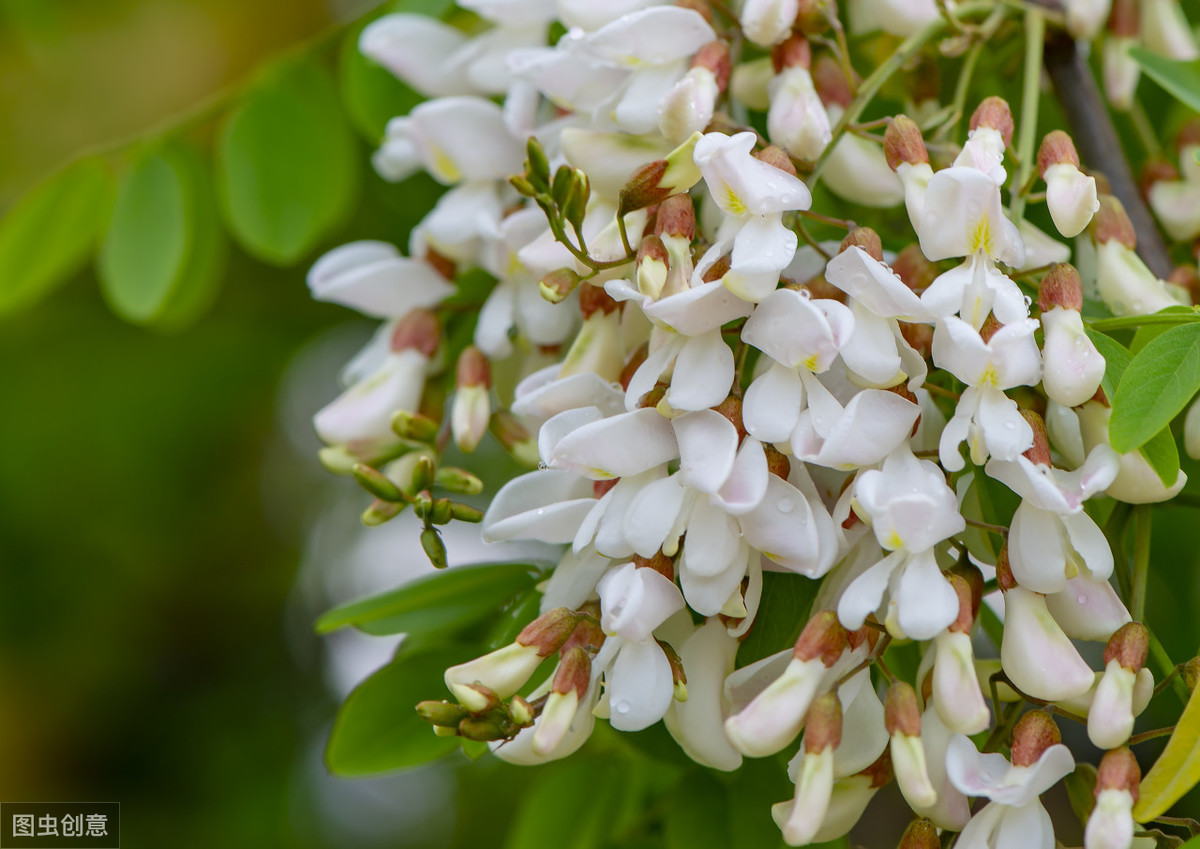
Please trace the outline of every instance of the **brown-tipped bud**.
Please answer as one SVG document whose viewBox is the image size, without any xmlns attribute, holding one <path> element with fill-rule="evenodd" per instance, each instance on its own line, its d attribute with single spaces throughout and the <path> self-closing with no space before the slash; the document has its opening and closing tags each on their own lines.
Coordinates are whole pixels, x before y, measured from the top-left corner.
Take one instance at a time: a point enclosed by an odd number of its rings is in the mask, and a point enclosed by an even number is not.
<svg viewBox="0 0 1200 849">
<path fill-rule="evenodd" d="M 460 388 L 481 386 L 485 388 L 490 388 L 492 383 L 490 363 L 482 351 L 474 346 L 468 346 L 462 351 L 457 362 L 456 375 L 457 386 Z"/>
<path fill-rule="evenodd" d="M 897 254 L 891 265 L 892 269 L 907 287 L 918 294 L 924 291 L 938 275 L 938 268 L 925 257 L 918 244 L 914 243 L 906 246 Z"/>
<path fill-rule="evenodd" d="M 445 279 L 452 282 L 455 278 L 457 273 L 457 267 L 454 260 L 427 246 L 425 250 L 425 261 L 441 276 Z"/>
<path fill-rule="evenodd" d="M 923 357 L 928 358 L 932 350 L 933 329 L 930 325 L 899 322 L 902 337 L 909 345 Z"/>
<path fill-rule="evenodd" d="M 998 96 L 990 96 L 983 100 L 972 115 L 969 126 L 972 131 L 980 127 L 996 129 L 1001 136 L 1006 147 L 1010 146 L 1014 130 L 1014 121 L 1010 107 L 1006 100 Z"/>
<path fill-rule="evenodd" d="M 529 702 L 519 695 L 514 695 L 510 701 L 510 714 L 514 723 L 520 727 L 528 727 L 532 725 L 537 715 Z"/>
<path fill-rule="evenodd" d="M 877 232 L 869 227 L 856 227 L 847 234 L 840 246 L 839 252 L 843 252 L 852 247 L 858 247 L 879 262 L 883 262 L 883 252 L 881 240 Z"/>
<path fill-rule="evenodd" d="M 805 728 L 804 745 L 806 753 L 817 754 L 838 746 L 842 738 L 843 715 L 839 698 L 835 692 L 830 691 L 816 697 L 809 708 L 805 720 Z"/>
<path fill-rule="evenodd" d="M 1048 436 L 1046 426 L 1042 416 L 1032 410 L 1021 408 L 1020 412 L 1022 416 L 1030 426 L 1033 432 L 1033 445 L 1022 454 L 1035 465 L 1052 466 Z"/>
<path fill-rule="evenodd" d="M 776 74 L 780 73 L 787 68 L 795 67 L 810 68 L 812 59 L 811 48 L 807 38 L 800 34 L 794 33 L 785 40 L 773 48 L 771 52 L 771 62 Z"/>
<path fill-rule="evenodd" d="M 415 309 L 410 312 L 399 322 L 392 335 L 390 348 L 394 352 L 415 350 L 430 358 L 436 351 L 440 342 L 440 329 L 436 314 L 428 309 Z"/>
<path fill-rule="evenodd" d="M 768 472 L 786 481 L 790 475 L 791 467 L 790 459 L 772 445 L 768 444 L 764 444 L 764 451 L 766 455 Z"/>
<path fill-rule="evenodd" d="M 1103 660 L 1106 665 L 1115 658 L 1122 667 L 1135 673 L 1139 672 L 1145 664 L 1149 646 L 1149 631 L 1141 622 L 1129 622 L 1122 626 L 1109 638 L 1104 651 Z"/>
<path fill-rule="evenodd" d="M 688 698 L 687 681 L 686 673 L 681 659 L 673 646 L 662 640 L 655 640 L 667 659 L 672 673 L 673 691 L 673 697 L 675 701 L 686 702 Z"/>
<path fill-rule="evenodd" d="M 522 646 L 535 647 L 539 657 L 546 657 L 557 652 L 571 635 L 579 621 L 578 614 L 564 607 L 559 607 L 543 614 L 528 624 L 517 636 L 516 643 Z"/>
<path fill-rule="evenodd" d="M 675 571 L 673 561 L 660 550 L 651 557 L 647 558 L 636 554 L 633 558 L 633 562 L 637 568 L 650 568 L 662 575 L 672 582 L 675 580 Z"/>
<path fill-rule="evenodd" d="M 1045 136 L 1039 148 L 1037 156 L 1038 175 L 1044 178 L 1046 170 L 1053 165 L 1066 163 L 1079 167 L 1080 161 L 1072 139 L 1067 133 L 1061 130 L 1053 130 Z"/>
<path fill-rule="evenodd" d="M 426 700 L 418 703 L 416 707 L 417 712 L 423 720 L 435 726 L 455 728 L 461 721 L 469 716 L 468 711 L 460 705 L 442 700 Z"/>
<path fill-rule="evenodd" d="M 702 281 L 707 283 L 722 279 L 729 271 L 731 267 L 731 257 L 727 255 L 719 258 L 702 276 Z"/>
<path fill-rule="evenodd" d="M 830 55 L 822 54 L 814 64 L 812 71 L 814 87 L 823 105 L 837 105 L 845 109 L 853 102 L 855 94 L 854 90 L 846 76 L 844 67 Z"/>
<path fill-rule="evenodd" d="M 1060 263 L 1053 266 L 1043 278 L 1039 287 L 1038 306 L 1044 312 L 1057 307 L 1061 307 L 1078 312 L 1082 309 L 1083 301 L 1082 284 L 1080 276 L 1075 267 L 1069 263 Z"/>
<path fill-rule="evenodd" d="M 692 59 L 692 67 L 703 67 L 712 72 L 719 91 L 724 91 L 727 87 L 732 68 L 729 44 L 722 40 L 716 40 L 703 45 Z"/>
<path fill-rule="evenodd" d="M 649 261 L 657 262 L 666 266 L 669 262 L 669 254 L 659 235 L 648 235 L 643 238 L 638 250 L 636 260 L 639 266 L 643 263 Z"/>
<path fill-rule="evenodd" d="M 1115 196 L 1108 194 L 1100 194 L 1099 199 L 1100 207 L 1094 216 L 1090 225 L 1093 237 L 1097 244 L 1104 244 L 1111 240 L 1116 240 L 1131 250 L 1136 249 L 1136 232 L 1122 204 Z"/>
<path fill-rule="evenodd" d="M 1003 326 L 993 313 L 989 313 L 979 331 L 981 338 L 985 343 L 990 342 L 991 339 Z"/>
<path fill-rule="evenodd" d="M 619 214 L 623 216 L 629 213 L 661 202 L 672 193 L 669 188 L 663 186 L 662 182 L 667 172 L 669 164 L 665 158 L 647 163 L 635 170 L 620 192 L 618 207 Z"/>
<path fill-rule="evenodd" d="M 858 773 L 871 779 L 870 789 L 877 789 L 891 782 L 894 776 L 894 770 L 889 746 L 883 750 L 879 758 L 870 766 Z"/>
<path fill-rule="evenodd" d="M 431 442 L 436 439 L 440 427 L 439 423 L 423 415 L 401 410 L 394 414 L 391 425 L 393 430 L 400 438 L 422 442 Z"/>
<path fill-rule="evenodd" d="M 999 554 L 997 555 L 996 570 L 996 576 L 998 585 L 1001 590 L 1007 592 L 1018 585 L 1012 572 L 1011 566 L 1007 550 L 1007 541 L 1001 547 Z"/>
<path fill-rule="evenodd" d="M 407 500 L 399 488 L 380 471 L 368 465 L 361 463 L 356 463 L 352 468 L 352 473 L 357 482 L 369 493 L 378 499 L 388 502 L 403 502 Z"/>
<path fill-rule="evenodd" d="M 838 619 L 835 611 L 826 609 L 819 611 L 812 615 L 799 637 L 794 647 L 794 658 L 805 662 L 819 657 L 826 668 L 831 667 L 848 647 L 848 632 Z"/>
<path fill-rule="evenodd" d="M 461 736 L 470 740 L 482 742 L 488 742 L 505 739 L 509 736 L 509 730 L 500 719 L 493 717 L 468 717 L 459 724 L 458 731 Z"/>
<path fill-rule="evenodd" d="M 925 817 L 912 821 L 904 832 L 898 845 L 898 849 L 940 849 L 941 844 L 937 829 L 933 822 Z"/>
<path fill-rule="evenodd" d="M 593 496 L 598 499 L 602 497 L 619 483 L 620 478 L 612 478 L 610 479 L 593 481 Z"/>
<path fill-rule="evenodd" d="M 587 602 L 579 609 L 578 614 L 582 617 L 570 637 L 563 646 L 562 651 L 565 652 L 573 648 L 580 647 L 588 650 L 593 654 L 603 646 L 606 637 L 599 623 L 601 612 L 599 602 L 595 600 Z"/>
<path fill-rule="evenodd" d="M 581 287 L 579 300 L 580 312 L 583 318 L 587 319 L 597 313 L 610 314 L 619 310 L 621 305 L 607 293 L 602 286 L 589 284 Z"/>
<path fill-rule="evenodd" d="M 786 152 L 777 146 L 771 145 L 758 152 L 754 153 L 754 157 L 794 177 L 798 175 L 793 162 Z"/>
<path fill-rule="evenodd" d="M 574 269 L 564 267 L 550 272 L 543 277 L 539 284 L 539 290 L 543 298 L 551 303 L 559 303 L 566 299 L 580 284 L 580 277 Z"/>
<path fill-rule="evenodd" d="M 747 435 L 742 416 L 742 399 L 731 395 L 713 409 L 733 424 L 738 434 L 739 444 Z"/>
<path fill-rule="evenodd" d="M 985 583 L 981 569 L 964 557 L 949 570 L 948 574 L 956 576 L 964 580 L 970 589 L 971 595 L 971 620 L 977 619 L 982 599 Z"/>
<path fill-rule="evenodd" d="M 1189 690 L 1194 691 L 1200 683 L 1200 657 L 1194 657 L 1183 664 L 1180 674 L 1180 676 Z"/>
<path fill-rule="evenodd" d="M 1113 0 L 1110 14 L 1107 25 L 1109 32 L 1114 36 L 1122 38 L 1134 38 L 1138 36 L 1140 28 L 1138 0 Z"/>
<path fill-rule="evenodd" d="M 707 0 L 675 0 L 674 5 L 681 8 L 693 10 L 702 16 L 710 26 L 716 23 L 711 5 Z"/>
<path fill-rule="evenodd" d="M 460 690 L 468 690 L 475 695 L 468 697 L 472 707 L 470 712 L 478 714 L 489 712 L 499 706 L 500 700 L 496 692 L 490 688 L 480 683 L 458 685 Z"/>
<path fill-rule="evenodd" d="M 1180 174 L 1175 165 L 1162 158 L 1154 158 L 1148 160 L 1143 166 L 1139 181 L 1139 188 L 1144 198 L 1148 196 L 1150 190 L 1155 183 L 1162 181 L 1174 181 L 1180 179 Z"/>
<path fill-rule="evenodd" d="M 889 123 L 884 135 L 883 146 L 888 165 L 893 171 L 902 163 L 914 164 L 929 163 L 929 156 L 919 126 L 905 115 L 898 115 Z"/>
<path fill-rule="evenodd" d="M 885 726 L 889 735 L 903 734 L 912 737 L 920 736 L 921 730 L 921 714 L 916 691 L 909 683 L 898 681 L 891 685 L 885 698 Z"/>
<path fill-rule="evenodd" d="M 1098 766 L 1095 793 L 1098 797 L 1103 790 L 1112 789 L 1127 791 L 1135 802 L 1139 799 L 1140 791 L 1141 770 L 1136 758 L 1127 746 L 1107 751 Z"/>
<path fill-rule="evenodd" d="M 1051 714 L 1043 710 L 1032 710 L 1023 715 L 1016 724 L 1012 733 L 1011 762 L 1016 766 L 1031 766 L 1038 761 L 1044 752 L 1052 746 L 1061 743 L 1061 733 Z"/>
<path fill-rule="evenodd" d="M 961 575 L 950 573 L 947 578 L 955 592 L 958 599 L 958 613 L 954 622 L 949 626 L 951 631 L 969 634 L 974 623 L 976 606 L 972 589 L 968 581 Z"/>
<path fill-rule="evenodd" d="M 684 192 L 667 198 L 658 206 L 654 232 L 657 237 L 667 236 L 684 238 L 689 242 L 695 238 L 696 221 L 694 205 L 690 196 Z"/>
<path fill-rule="evenodd" d="M 564 651 L 557 666 L 552 684 L 552 692 L 559 693 L 564 695 L 574 692 L 581 700 L 585 696 L 590 682 L 591 668 L 592 664 L 591 657 L 587 651 L 581 647 L 576 646 Z"/>
</svg>

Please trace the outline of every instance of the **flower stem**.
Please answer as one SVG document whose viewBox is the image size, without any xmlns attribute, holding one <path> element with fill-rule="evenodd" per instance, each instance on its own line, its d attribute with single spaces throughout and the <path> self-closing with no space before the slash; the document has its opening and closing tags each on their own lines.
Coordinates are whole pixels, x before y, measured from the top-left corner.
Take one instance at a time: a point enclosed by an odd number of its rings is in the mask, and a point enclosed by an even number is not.
<svg viewBox="0 0 1200 849">
<path fill-rule="evenodd" d="M 1025 42 L 1024 77 L 1017 154 L 1021 165 L 1014 179 L 1010 210 L 1014 223 L 1019 224 L 1023 218 L 1026 201 L 1024 193 L 1018 190 L 1029 182 L 1034 166 L 1034 146 L 1036 139 L 1045 34 L 1045 20 L 1041 10 L 1031 9 L 1025 13 Z"/>
<path fill-rule="evenodd" d="M 1152 515 L 1148 505 L 1139 505 L 1134 508 L 1134 524 L 1135 528 L 1134 547 L 1131 581 L 1131 615 L 1135 621 L 1143 622 L 1145 618 L 1146 588 L 1148 577 L 1151 543 L 1151 525 Z"/>
<path fill-rule="evenodd" d="M 1150 640 L 1149 651 L 1149 656 L 1158 668 L 1158 674 L 1163 675 L 1165 680 L 1178 669 L 1169 656 L 1161 642 L 1152 631 L 1149 631 Z M 1188 704 L 1191 692 L 1181 676 L 1177 675 L 1172 680 L 1172 687 L 1183 704 Z"/>
<path fill-rule="evenodd" d="M 1200 320 L 1200 313 L 1193 308 L 1192 312 L 1176 311 L 1146 315 L 1134 315 L 1092 320 L 1087 323 L 1092 330 L 1103 331 L 1116 330 L 1153 325 L 1169 325 L 1193 323 Z"/>
</svg>

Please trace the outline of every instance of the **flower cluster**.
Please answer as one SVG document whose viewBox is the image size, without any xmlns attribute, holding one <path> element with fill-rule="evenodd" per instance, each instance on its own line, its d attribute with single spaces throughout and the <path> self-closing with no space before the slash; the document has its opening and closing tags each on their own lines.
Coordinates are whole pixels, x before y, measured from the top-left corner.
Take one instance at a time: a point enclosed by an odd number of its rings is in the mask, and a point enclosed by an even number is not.
<svg viewBox="0 0 1200 849">
<path fill-rule="evenodd" d="M 363 32 L 362 49 L 431 99 L 391 123 L 374 164 L 390 180 L 423 169 L 449 189 L 413 233 L 407 257 L 384 243 L 352 243 L 325 256 L 309 275 L 313 293 L 387 322 L 345 372 L 348 389 L 315 418 L 331 468 L 351 469 L 376 497 L 373 521 L 415 506 L 435 565 L 446 560 L 434 524 L 480 517 L 430 490 L 476 491 L 470 474 L 438 465 L 448 440 L 471 453 L 490 430 L 518 458 L 538 468 L 503 483 L 481 520 L 485 540 L 537 540 L 565 548 L 542 590 L 541 614 L 510 645 L 445 671 L 455 701 L 422 705 L 440 732 L 490 740 L 496 757 L 523 764 L 565 757 L 585 744 L 598 717 L 624 732 L 662 722 L 691 759 L 720 771 L 791 748 L 795 796 L 773 810 L 791 846 L 845 835 L 892 777 L 925 827 L 960 832 L 961 846 L 1054 846 L 1053 829 L 1038 796 L 1075 767 L 1051 714 L 1028 703 L 1079 719 L 1104 757 L 1087 847 L 1128 847 L 1139 772 L 1126 744 L 1154 686 L 1145 664 L 1149 637 L 1110 585 L 1115 557 L 1087 502 L 1097 496 L 1140 504 L 1173 497 L 1186 478 L 1164 485 L 1140 452 L 1118 454 L 1108 443 L 1105 362 L 1084 325 L 1085 299 L 1121 317 L 1192 301 L 1184 287 L 1157 278 L 1138 258 L 1132 224 L 1062 131 L 1051 132 L 1009 178 L 1015 119 L 1002 98 L 982 100 L 960 145 L 930 98 L 873 124 L 856 124 L 862 94 L 833 4 L 795 0 L 745 0 L 735 18 L 704 3 L 460 0 L 488 25 L 475 37 L 417 15 L 388 15 Z M 767 610 L 764 573 L 793 573 L 821 583 L 811 612 L 782 628 L 800 636 L 767 657 L 739 665 L 738 646 Z M 446 333 L 437 313 L 469 268 L 488 274 L 470 341 Z M 939 3 L 864 1 L 856 14 L 898 36 L 931 30 Z M 1196 234 L 1191 149 L 1182 158 L 1185 179 L 1154 184 L 1153 205 L 1188 239 Z M 895 208 L 912 227 L 876 231 L 811 209 L 817 184 L 845 208 Z M 1055 231 L 1087 250 L 1088 280 L 1070 263 L 1071 247 L 1025 220 L 1022 209 L 1043 198 Z M 1103 26 L 1107 3 L 1065 3 L 1072 32 L 1090 36 Z M 1143 3 L 1140 36 L 1148 43 L 1170 31 L 1168 2 Z M 902 642 L 920 646 L 920 667 L 911 681 L 893 675 L 886 658 Z M 998 490 L 1019 506 L 998 524 L 986 504 Z M 1087 663 L 1078 641 L 1104 644 L 1102 669 Z M 809 226 L 841 233 L 841 241 L 812 238 Z M 547 47 L 553 19 L 566 31 Z"/>
</svg>

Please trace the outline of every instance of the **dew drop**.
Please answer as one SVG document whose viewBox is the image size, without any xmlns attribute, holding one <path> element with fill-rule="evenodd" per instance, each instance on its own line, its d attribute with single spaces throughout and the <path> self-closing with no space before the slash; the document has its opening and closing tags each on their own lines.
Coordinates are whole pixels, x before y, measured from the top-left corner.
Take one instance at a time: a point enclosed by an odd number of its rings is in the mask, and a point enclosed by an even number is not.
<svg viewBox="0 0 1200 849">
<path fill-rule="evenodd" d="M 1078 604 L 1082 605 L 1086 603 L 1087 599 L 1086 595 L 1082 594 L 1079 594 L 1076 599 Z"/>
<path fill-rule="evenodd" d="M 550 468 L 546 462 L 540 460 L 537 467 L 539 471 L 546 471 Z"/>
<path fill-rule="evenodd" d="M 613 706 L 614 710 L 619 714 L 625 715 L 629 713 L 631 709 L 631 705 L 626 701 L 618 701 Z"/>
<path fill-rule="evenodd" d="M 1030 308 L 1032 304 L 1032 300 L 1031 296 L 1025 295 L 1024 297 L 1024 301 L 1027 309 Z"/>
<path fill-rule="evenodd" d="M 806 288 L 801 288 L 797 293 L 804 299 L 811 299 L 812 295 L 810 291 Z"/>
<path fill-rule="evenodd" d="M 794 508 L 794 504 L 791 498 L 782 498 L 777 504 L 777 509 L 782 513 L 790 513 Z"/>
<path fill-rule="evenodd" d="M 543 516 L 545 512 L 544 508 L 538 508 L 535 512 L 536 517 L 541 517 Z"/>
</svg>

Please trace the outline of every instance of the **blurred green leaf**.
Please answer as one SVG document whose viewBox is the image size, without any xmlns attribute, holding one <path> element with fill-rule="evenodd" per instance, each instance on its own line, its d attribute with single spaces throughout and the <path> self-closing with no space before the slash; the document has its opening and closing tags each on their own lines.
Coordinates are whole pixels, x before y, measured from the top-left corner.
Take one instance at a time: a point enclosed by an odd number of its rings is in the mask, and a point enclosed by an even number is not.
<svg viewBox="0 0 1200 849">
<path fill-rule="evenodd" d="M 786 771 L 776 759 L 746 759 L 727 786 L 727 801 L 732 840 L 728 845 L 733 849 L 773 849 L 784 846 L 780 830 L 773 820 L 771 804 L 789 799 L 794 790 Z"/>
<path fill-rule="evenodd" d="M 114 312 L 127 321 L 142 324 L 157 323 L 162 329 L 179 329 L 198 316 L 211 304 L 220 282 L 226 255 L 224 238 L 216 212 L 210 176 L 198 153 L 175 143 L 143 152 L 122 181 L 97 265 L 103 294 Z"/>
<path fill-rule="evenodd" d="M 179 147 L 171 145 L 143 152 L 122 179 L 99 257 L 98 270 L 102 292 L 113 311 L 126 320 L 137 323 L 147 323 L 159 315 L 181 280 L 192 248 L 192 214 L 191 189 Z"/>
<path fill-rule="evenodd" d="M 1200 783 L 1200 686 L 1193 690 L 1173 733 L 1159 758 L 1143 778 L 1140 785 L 1140 797 L 1133 810 L 1134 820 L 1145 823 L 1165 814 L 1169 808 L 1193 787 Z"/>
<path fill-rule="evenodd" d="M 1094 765 L 1087 763 L 1079 763 L 1071 774 L 1065 778 L 1064 785 L 1070 805 L 1081 824 L 1086 824 L 1090 816 L 1095 803 L 1095 788 L 1097 781 L 1097 769 Z"/>
<path fill-rule="evenodd" d="M 764 572 L 762 595 L 758 614 L 752 627 L 738 648 L 736 665 L 740 668 L 784 649 L 793 646 L 808 619 L 820 582 L 795 573 L 785 572 Z"/>
<path fill-rule="evenodd" d="M 0 223 L 0 316 L 28 307 L 79 271 L 91 256 L 110 208 L 113 189 L 112 177 L 106 165 L 100 159 L 83 159 L 36 185 L 12 208 Z"/>
<path fill-rule="evenodd" d="M 522 629 L 538 615 L 543 595 L 532 588 L 517 595 L 505 609 L 498 611 L 487 640 L 488 649 L 497 649 L 513 642 Z"/>
<path fill-rule="evenodd" d="M 1200 61 L 1177 61 L 1168 59 L 1142 47 L 1132 47 L 1128 53 L 1146 74 L 1170 94 L 1195 111 L 1200 111 Z"/>
<path fill-rule="evenodd" d="M 325 754 L 327 766 L 332 772 L 344 776 L 364 776 L 414 767 L 431 761 L 459 748 L 459 738 L 437 736 L 430 725 L 416 713 L 415 706 L 420 701 L 437 697 L 444 692 L 443 674 L 446 668 L 468 659 L 475 651 L 467 646 L 410 652 L 401 650 L 393 661 L 369 677 L 349 695 L 337 714 Z"/>
<path fill-rule="evenodd" d="M 620 809 L 627 783 L 620 764 L 613 758 L 599 760 L 577 757 L 553 765 L 532 781 L 504 844 L 509 849 L 549 846 L 577 849 L 595 849 L 605 843 L 610 834 L 613 818 Z"/>
<path fill-rule="evenodd" d="M 387 593 L 339 607 L 321 616 L 315 626 L 317 633 L 326 633 L 350 624 L 374 635 L 444 631 L 478 622 L 506 604 L 517 594 L 533 585 L 538 578 L 538 569 L 527 563 L 498 563 L 457 567 L 429 575 Z"/>
<path fill-rule="evenodd" d="M 731 826 L 725 790 L 706 774 L 699 772 L 690 773 L 672 796 L 664 816 L 664 841 L 666 849 L 695 849 L 706 846 L 730 846 L 732 842 Z"/>
<path fill-rule="evenodd" d="M 1113 412 L 1109 424 L 1109 434 L 1113 448 L 1122 454 L 1140 447 L 1170 423 L 1200 388 L 1200 324 L 1187 324 L 1171 328 L 1150 342 L 1135 356 L 1123 373 L 1112 401 Z"/>
<path fill-rule="evenodd" d="M 343 221 L 350 211 L 359 187 L 359 149 L 343 114 L 333 82 L 324 70 L 305 61 L 267 78 L 229 118 L 221 132 L 217 146 L 218 186 L 232 233 L 249 253 L 276 265 L 290 265 L 302 259 Z"/>
</svg>

